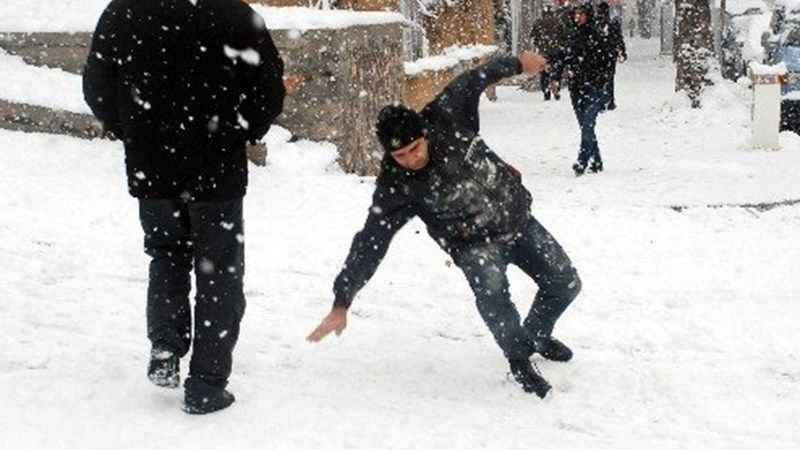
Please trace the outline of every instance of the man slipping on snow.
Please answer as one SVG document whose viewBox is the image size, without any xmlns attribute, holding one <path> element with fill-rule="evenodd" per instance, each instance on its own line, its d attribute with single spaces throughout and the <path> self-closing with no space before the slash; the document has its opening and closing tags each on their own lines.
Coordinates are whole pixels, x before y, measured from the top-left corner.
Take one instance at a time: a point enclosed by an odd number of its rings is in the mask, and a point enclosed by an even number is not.
<svg viewBox="0 0 800 450">
<path fill-rule="evenodd" d="M 386 151 L 365 225 L 355 236 L 343 269 L 335 280 L 333 309 L 306 339 L 316 343 L 331 333 L 341 334 L 347 323 L 347 313 L 354 297 L 373 275 L 388 249 L 391 239 L 408 220 L 417 215 L 426 224 L 429 235 L 448 253 L 463 272 L 475 295 L 478 309 L 509 362 L 512 374 L 525 391 L 544 398 L 551 387 L 531 364 L 530 358 L 535 352 L 550 360 L 567 361 L 572 357 L 571 349 L 551 336 L 555 323 L 581 289 L 581 282 L 570 260 L 553 236 L 530 214 L 531 196 L 522 183 L 520 174 L 488 148 L 479 135 L 479 97 L 486 87 L 504 78 L 523 73 L 536 74 L 548 65 L 541 55 L 525 52 L 518 57 L 499 58 L 459 76 L 419 113 L 398 105 L 387 105 L 378 115 L 377 136 Z M 506 269 L 508 264 L 514 264 L 535 280 L 540 288 L 524 323 L 510 297 Z"/>
</svg>

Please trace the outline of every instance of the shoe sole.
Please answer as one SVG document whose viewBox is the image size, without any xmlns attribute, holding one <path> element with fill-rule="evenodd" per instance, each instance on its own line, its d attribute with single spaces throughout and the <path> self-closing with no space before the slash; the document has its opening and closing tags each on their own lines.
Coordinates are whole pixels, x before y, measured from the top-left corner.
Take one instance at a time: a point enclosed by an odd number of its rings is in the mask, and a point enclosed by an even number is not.
<svg viewBox="0 0 800 450">
<path fill-rule="evenodd" d="M 180 376 L 163 376 L 156 373 L 148 375 L 148 379 L 149 379 L 151 383 L 159 387 L 173 389 L 180 387 Z"/>
<path fill-rule="evenodd" d="M 236 402 L 233 399 L 231 402 L 224 405 L 219 406 L 212 409 L 206 409 L 184 403 L 182 407 L 182 411 L 187 414 L 192 415 L 203 415 L 212 413 L 223 410 L 228 408 Z"/>
<path fill-rule="evenodd" d="M 226 405 L 226 406 L 211 410 L 205 410 L 197 408 L 192 406 L 185 405 L 181 408 L 183 412 L 190 415 L 204 415 L 209 414 L 220 411 L 226 409 L 232 405 Z"/>
</svg>

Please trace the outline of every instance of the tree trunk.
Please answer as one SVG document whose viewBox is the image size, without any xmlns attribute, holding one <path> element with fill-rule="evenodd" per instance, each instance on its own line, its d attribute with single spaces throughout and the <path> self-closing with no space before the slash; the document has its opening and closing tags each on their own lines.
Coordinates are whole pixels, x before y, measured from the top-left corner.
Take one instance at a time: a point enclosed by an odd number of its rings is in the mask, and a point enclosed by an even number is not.
<svg viewBox="0 0 800 450">
<path fill-rule="evenodd" d="M 654 27 L 653 25 L 657 8 L 656 4 L 656 0 L 637 0 L 638 21 L 639 35 L 645 39 L 649 39 L 653 37 Z"/>
<path fill-rule="evenodd" d="M 700 108 L 700 96 L 704 87 L 710 83 L 707 77 L 710 63 L 713 59 L 713 37 L 711 29 L 711 13 L 709 0 L 675 0 L 676 20 L 675 31 L 676 29 L 675 42 L 676 81 L 675 90 L 686 92 L 692 103 L 693 108 Z"/>
</svg>

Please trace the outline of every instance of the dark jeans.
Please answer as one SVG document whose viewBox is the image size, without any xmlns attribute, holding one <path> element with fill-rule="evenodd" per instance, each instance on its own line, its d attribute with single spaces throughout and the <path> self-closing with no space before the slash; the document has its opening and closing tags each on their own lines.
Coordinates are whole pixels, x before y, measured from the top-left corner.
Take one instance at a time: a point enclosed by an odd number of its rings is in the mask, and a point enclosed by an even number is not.
<svg viewBox="0 0 800 450">
<path fill-rule="evenodd" d="M 189 376 L 200 378 L 210 384 L 224 385 L 231 372 L 233 350 L 239 335 L 239 326 L 245 307 L 243 288 L 244 264 L 244 250 L 242 202 L 240 198 L 231 201 L 211 202 L 185 202 L 181 200 L 140 200 L 140 219 L 145 235 L 144 242 L 145 252 L 152 257 L 150 264 L 147 309 L 148 336 L 153 345 L 174 351 L 182 357 L 194 343 Z M 195 321 L 193 342 L 189 294 L 191 287 L 190 275 L 194 263 L 196 290 L 194 313 Z"/>
<path fill-rule="evenodd" d="M 555 92 L 551 92 L 550 85 L 553 80 L 552 74 L 546 70 L 540 73 L 539 80 L 540 84 L 540 88 L 544 95 L 545 100 L 549 100 L 553 93 L 557 101 L 560 97 L 560 85 Z"/>
<path fill-rule="evenodd" d="M 581 143 L 578 158 L 578 162 L 586 166 L 591 158 L 597 162 L 602 162 L 602 161 L 595 131 L 596 120 L 599 113 L 607 104 L 609 100 L 608 87 L 600 88 L 587 84 L 581 86 L 569 88 L 573 108 L 581 130 Z"/>
<path fill-rule="evenodd" d="M 551 78 L 551 74 L 545 70 L 539 73 L 540 88 L 543 94 L 545 99 L 549 99 L 551 96 L 550 86 Z"/>
<path fill-rule="evenodd" d="M 479 312 L 493 334 L 496 341 L 508 359 L 527 359 L 533 352 L 535 339 L 551 335 L 556 322 L 581 289 L 581 282 L 570 260 L 553 236 L 531 216 L 526 228 L 519 238 L 509 243 L 485 243 L 475 244 L 455 252 L 454 257 L 456 264 L 461 268 L 475 295 Z M 508 264 L 515 264 L 538 284 L 539 288 L 529 313 L 522 323 L 518 312 L 510 297 L 506 271 Z"/>
</svg>

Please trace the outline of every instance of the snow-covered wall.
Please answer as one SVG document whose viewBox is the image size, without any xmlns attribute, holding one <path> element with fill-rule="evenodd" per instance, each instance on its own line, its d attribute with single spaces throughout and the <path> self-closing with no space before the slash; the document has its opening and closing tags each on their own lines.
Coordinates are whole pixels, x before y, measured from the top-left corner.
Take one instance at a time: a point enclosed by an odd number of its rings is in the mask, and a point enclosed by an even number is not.
<svg viewBox="0 0 800 450">
<path fill-rule="evenodd" d="M 264 17 L 285 62 L 287 74 L 302 75 L 306 80 L 297 93 L 287 98 L 283 114 L 278 119 L 279 123 L 300 137 L 336 143 L 340 154 L 340 163 L 346 171 L 362 174 L 375 174 L 382 156 L 372 131 L 372 125 L 379 109 L 387 103 L 402 100 L 404 89 L 402 34 L 404 17 L 396 13 L 337 11 L 323 11 L 306 8 L 274 8 L 254 5 L 254 9 Z M 14 104 L 45 106 L 59 110 L 80 110 L 82 104 L 78 76 L 86 58 L 94 24 L 106 2 L 92 0 L 64 1 L 50 11 L 40 6 L 45 2 L 34 2 L 22 17 L 19 0 L 1 0 L 0 5 L 0 49 L 21 57 L 12 60 L 26 72 L 43 74 L 44 78 L 50 77 L 51 71 L 26 67 L 24 63 L 62 69 L 72 74 L 65 74 L 74 86 L 67 98 L 77 99 L 67 106 L 55 102 L 45 105 L 20 95 L 4 99 Z M 65 14 L 58 20 L 53 15 L 59 12 Z"/>
<path fill-rule="evenodd" d="M 68 32 L 73 33 L 93 31 L 100 15 L 110 0 L 62 0 L 54 1 L 2 0 L 0 4 L 0 32 Z M 406 21 L 401 14 L 389 12 L 360 12 L 344 10 L 322 10 L 310 8 L 276 8 L 259 5 L 250 5 L 265 18 L 268 28 L 278 30 L 342 29 L 353 26 L 378 24 L 401 23 Z"/>
</svg>

